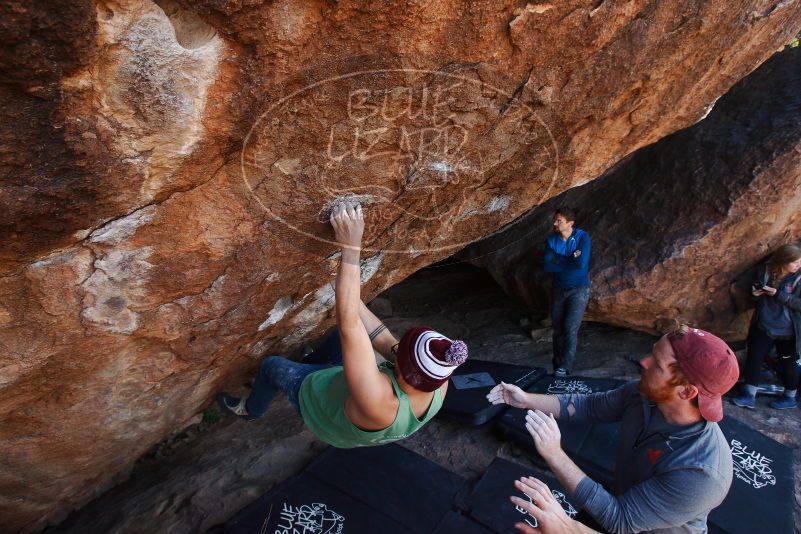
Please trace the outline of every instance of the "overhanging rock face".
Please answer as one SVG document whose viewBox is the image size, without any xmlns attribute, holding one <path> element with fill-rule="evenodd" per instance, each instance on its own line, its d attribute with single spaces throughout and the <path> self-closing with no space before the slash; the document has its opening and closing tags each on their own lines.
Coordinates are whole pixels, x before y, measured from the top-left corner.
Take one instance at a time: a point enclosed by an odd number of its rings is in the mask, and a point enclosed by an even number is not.
<svg viewBox="0 0 801 534">
<path fill-rule="evenodd" d="M 10 530 L 38 529 L 108 486 L 148 447 L 192 417 L 226 383 L 243 380 L 264 352 L 286 351 L 330 324 L 335 249 L 325 221 L 327 208 L 337 197 L 357 197 L 367 206 L 368 224 L 363 270 L 365 296 L 372 296 L 416 270 L 503 226 L 552 196 L 594 178 L 628 154 L 700 119 L 712 102 L 789 40 L 801 22 L 801 4 L 756 1 L 658 2 L 561 2 L 533 4 L 456 2 L 395 4 L 388 3 L 103 1 L 84 0 L 56 6 L 47 1 L 21 3 L 3 16 L 2 85 L 0 220 L 0 514 Z"/>
<path fill-rule="evenodd" d="M 690 322 L 731 339 L 743 339 L 748 331 L 751 268 L 779 245 L 799 239 L 801 230 L 801 49 L 793 48 L 777 54 L 718 101 L 706 120 L 638 151 L 597 180 L 554 197 L 499 233 L 465 250 L 462 255 L 487 268 L 508 292 L 517 295 L 533 307 L 547 310 L 550 282 L 541 270 L 541 242 L 550 230 L 553 211 L 558 206 L 574 206 L 579 212 L 579 226 L 590 232 L 594 243 L 591 267 L 592 290 L 587 318 L 657 333 L 677 320 Z"/>
</svg>

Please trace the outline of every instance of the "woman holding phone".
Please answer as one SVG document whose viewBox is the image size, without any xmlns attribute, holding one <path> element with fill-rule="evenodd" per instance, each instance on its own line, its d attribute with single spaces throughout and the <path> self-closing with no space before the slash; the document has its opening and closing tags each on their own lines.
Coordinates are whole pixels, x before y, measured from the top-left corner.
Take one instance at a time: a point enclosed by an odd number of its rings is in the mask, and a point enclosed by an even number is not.
<svg viewBox="0 0 801 534">
<path fill-rule="evenodd" d="M 751 322 L 747 343 L 747 358 L 744 366 L 745 384 L 740 395 L 731 399 L 735 405 L 745 408 L 754 409 L 756 405 L 755 400 L 762 362 L 772 348 L 776 348 L 779 369 L 785 390 L 784 396 L 770 403 L 771 407 L 777 409 L 789 409 L 797 406 L 796 394 L 799 378 L 796 362 L 801 352 L 801 269 L 801 247 L 787 243 L 775 251 L 768 262 L 759 268 L 751 292 L 757 299 L 757 306 Z"/>
</svg>

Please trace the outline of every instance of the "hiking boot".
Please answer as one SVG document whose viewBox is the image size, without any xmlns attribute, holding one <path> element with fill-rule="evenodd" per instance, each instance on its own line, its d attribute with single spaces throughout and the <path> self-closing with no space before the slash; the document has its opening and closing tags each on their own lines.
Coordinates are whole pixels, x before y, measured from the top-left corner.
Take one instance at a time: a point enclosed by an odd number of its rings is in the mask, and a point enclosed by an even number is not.
<svg viewBox="0 0 801 534">
<path fill-rule="evenodd" d="M 784 396 L 779 399 L 774 400 L 769 403 L 770 407 L 778 410 L 789 409 L 797 407 L 797 401 L 795 397 L 790 397 Z"/>
<path fill-rule="evenodd" d="M 218 394 L 216 397 L 217 402 L 221 410 L 225 413 L 229 413 L 246 420 L 252 420 L 257 418 L 250 415 L 245 407 L 246 399 L 244 398 L 238 398 L 223 392 Z"/>
<path fill-rule="evenodd" d="M 746 393 L 743 393 L 739 395 L 729 399 L 734 404 L 739 407 L 750 409 L 755 409 L 756 403 L 755 396 L 751 396 Z"/>
<path fill-rule="evenodd" d="M 554 370 L 553 376 L 559 378 L 563 378 L 567 376 L 569 374 L 565 368 L 559 367 Z"/>
</svg>

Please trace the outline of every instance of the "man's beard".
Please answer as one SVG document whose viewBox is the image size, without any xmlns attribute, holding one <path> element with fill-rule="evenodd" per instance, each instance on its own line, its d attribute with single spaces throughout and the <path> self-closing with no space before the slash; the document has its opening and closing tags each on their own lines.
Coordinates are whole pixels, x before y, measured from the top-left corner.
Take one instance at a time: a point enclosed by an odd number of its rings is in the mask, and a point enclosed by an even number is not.
<svg viewBox="0 0 801 534">
<path fill-rule="evenodd" d="M 673 399 L 673 387 L 667 385 L 657 388 L 653 388 L 645 384 L 642 377 L 638 385 L 638 390 L 652 402 L 655 403 L 663 403 Z"/>
</svg>

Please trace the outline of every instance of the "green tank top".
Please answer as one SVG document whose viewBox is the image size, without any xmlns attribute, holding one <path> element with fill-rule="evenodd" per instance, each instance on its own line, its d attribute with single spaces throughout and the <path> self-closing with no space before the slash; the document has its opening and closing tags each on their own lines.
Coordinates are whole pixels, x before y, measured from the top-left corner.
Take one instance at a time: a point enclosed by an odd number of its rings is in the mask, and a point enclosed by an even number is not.
<svg viewBox="0 0 801 534">
<path fill-rule="evenodd" d="M 433 418 L 441 408 L 443 400 L 439 388 L 435 391 L 431 404 L 422 420 L 417 419 L 411 407 L 408 396 L 401 389 L 396 380 L 393 366 L 388 362 L 382 362 L 379 369 L 390 377 L 395 395 L 399 400 L 398 412 L 392 424 L 385 429 L 374 431 L 365 431 L 354 425 L 345 414 L 344 407 L 349 391 L 342 366 L 337 366 L 312 373 L 305 378 L 301 385 L 299 393 L 299 401 L 302 418 L 307 426 L 319 439 L 339 448 L 349 448 L 379 445 L 403 439 L 411 435 Z"/>
</svg>

